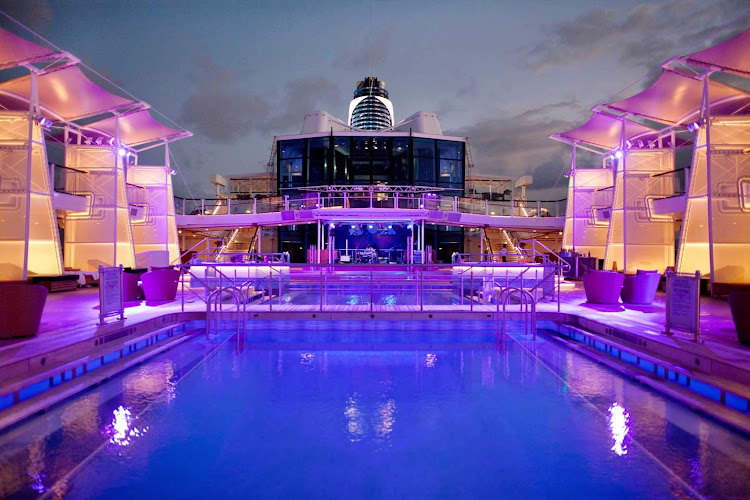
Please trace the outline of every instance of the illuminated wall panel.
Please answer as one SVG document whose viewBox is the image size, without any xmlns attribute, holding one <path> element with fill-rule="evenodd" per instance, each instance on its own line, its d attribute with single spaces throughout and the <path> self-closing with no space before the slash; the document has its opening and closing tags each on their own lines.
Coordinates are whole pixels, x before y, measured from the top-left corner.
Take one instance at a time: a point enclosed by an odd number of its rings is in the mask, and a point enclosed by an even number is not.
<svg viewBox="0 0 750 500">
<path fill-rule="evenodd" d="M 746 117 L 716 117 L 711 120 L 710 137 L 711 144 L 710 159 L 706 155 L 706 136 L 704 128 L 700 130 L 693 161 L 688 199 L 680 245 L 679 270 L 685 272 L 701 271 L 704 275 L 710 274 L 713 284 L 726 285 L 750 284 L 750 179 L 750 120 Z M 707 190 L 710 174 L 710 192 Z M 713 258 L 713 268 L 711 268 L 711 254 Z M 707 167 L 710 161 L 710 172 Z"/>
<path fill-rule="evenodd" d="M 573 249 L 582 254 L 589 254 L 598 258 L 604 258 L 606 241 L 609 224 L 608 220 L 601 217 L 602 209 L 607 209 L 611 207 L 612 199 L 612 172 L 608 169 L 595 168 L 597 169 L 577 169 L 570 172 L 569 180 L 568 199 L 563 237 L 563 247 L 567 249 Z"/>
<path fill-rule="evenodd" d="M 0 112 L 0 201 L 0 280 L 24 280 L 24 256 L 27 227 L 29 235 L 27 275 L 59 275 L 63 272 L 56 219 L 53 207 L 47 159 L 42 130 L 38 123 L 33 122 L 31 149 L 31 179 L 28 178 L 29 130 L 29 114 L 21 112 Z M 30 199 L 29 217 L 27 221 L 27 199 Z"/>
<path fill-rule="evenodd" d="M 73 173 L 66 176 L 66 191 L 70 193 L 85 196 L 89 199 L 89 209 L 82 213 L 67 212 L 65 219 L 65 266 L 88 271 L 96 270 L 99 264 L 110 266 L 122 264 L 126 267 L 134 267 L 134 253 L 126 190 L 126 182 L 122 162 L 112 147 L 69 145 L 66 149 L 66 165 L 89 173 Z"/>
<path fill-rule="evenodd" d="M 131 221 L 134 245 L 136 254 L 143 252 L 155 250 L 168 250 L 170 263 L 176 261 L 179 257 L 179 249 L 173 197 L 172 178 L 169 168 L 164 166 L 132 166 L 128 168 L 128 183 L 135 186 L 129 186 L 129 195 L 128 199 L 130 206 L 139 208 L 140 216 L 131 216 Z"/>
<path fill-rule="evenodd" d="M 640 269 L 664 272 L 666 268 L 674 265 L 674 223 L 672 215 L 655 215 L 652 211 L 652 200 L 674 195 L 674 178 L 670 175 L 660 175 L 670 173 L 673 169 L 673 152 L 668 149 L 644 149 L 626 151 L 622 160 L 618 161 L 610 225 L 607 240 L 605 268 L 610 270 L 616 262 L 618 269 L 631 274 Z"/>
</svg>

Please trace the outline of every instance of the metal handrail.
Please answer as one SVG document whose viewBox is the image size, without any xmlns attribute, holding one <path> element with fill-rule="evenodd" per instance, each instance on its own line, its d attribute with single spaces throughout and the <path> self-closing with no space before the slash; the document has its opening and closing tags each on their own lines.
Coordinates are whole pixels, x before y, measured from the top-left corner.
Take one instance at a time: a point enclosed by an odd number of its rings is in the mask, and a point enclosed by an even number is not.
<svg viewBox="0 0 750 500">
<path fill-rule="evenodd" d="M 520 309 L 524 316 L 524 333 L 527 334 L 530 332 L 535 336 L 536 332 L 536 312 L 535 303 L 531 294 L 523 289 L 513 288 L 509 288 L 505 291 L 502 303 L 503 307 L 502 314 L 502 331 L 505 335 L 507 322 L 506 319 L 506 307 L 510 299 L 515 295 L 520 295 Z"/>
<path fill-rule="evenodd" d="M 216 335 L 218 330 L 218 318 L 214 315 L 223 309 L 223 302 L 222 297 L 224 293 L 228 293 L 236 305 L 237 314 L 236 331 L 238 335 L 244 330 L 244 314 L 240 314 L 240 307 L 243 295 L 237 287 L 233 286 L 221 287 L 214 290 L 209 294 L 206 303 L 206 338 L 210 338 L 211 326 L 214 328 L 214 335 Z"/>
<path fill-rule="evenodd" d="M 176 264 L 177 262 L 181 262 L 183 257 L 187 255 L 193 250 L 204 243 L 206 243 L 207 247 L 210 248 L 209 243 L 213 241 L 224 241 L 220 238 L 215 238 L 207 237 L 200 241 L 184 252 L 178 257 L 171 262 L 170 265 Z"/>
</svg>

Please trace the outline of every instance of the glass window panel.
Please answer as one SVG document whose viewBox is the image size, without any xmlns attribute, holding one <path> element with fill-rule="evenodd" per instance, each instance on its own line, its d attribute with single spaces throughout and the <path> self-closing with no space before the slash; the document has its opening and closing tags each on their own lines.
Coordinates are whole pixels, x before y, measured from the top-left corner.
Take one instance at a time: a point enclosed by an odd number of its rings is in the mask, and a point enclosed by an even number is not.
<svg viewBox="0 0 750 500">
<path fill-rule="evenodd" d="M 303 186 L 303 162 L 302 158 L 293 158 L 291 159 L 287 159 L 281 160 L 280 170 L 281 168 L 281 179 L 282 187 L 292 187 Z"/>
<path fill-rule="evenodd" d="M 438 182 L 440 186 L 455 188 L 462 188 L 462 178 L 463 162 L 459 160 L 441 159 L 439 162 L 439 173 Z"/>
<path fill-rule="evenodd" d="M 438 148 L 438 154 L 439 158 L 444 159 L 449 159 L 462 160 L 464 155 L 463 152 L 463 143 L 456 141 L 447 141 L 437 140 Z"/>
<path fill-rule="evenodd" d="M 413 138 L 414 156 L 433 158 L 435 157 L 435 141 L 431 139 Z"/>
<path fill-rule="evenodd" d="M 435 160 L 432 158 L 422 158 L 414 157 L 414 181 L 418 184 L 425 184 L 434 185 L 435 181 Z"/>
<path fill-rule="evenodd" d="M 392 138 L 392 155 L 395 157 L 400 156 L 404 156 L 409 154 L 409 140 L 406 136 L 402 138 Z"/>
<path fill-rule="evenodd" d="M 333 137 L 334 159 L 334 183 L 339 184 L 348 184 L 348 173 L 350 166 L 350 137 Z"/>
<path fill-rule="evenodd" d="M 278 152 L 280 158 L 300 158 L 304 156 L 305 146 L 305 139 L 297 139 L 299 140 L 280 141 L 278 146 L 279 154 Z"/>
<path fill-rule="evenodd" d="M 309 139 L 308 154 L 308 177 L 307 181 L 308 185 L 318 185 L 327 183 L 329 141 L 329 137 Z"/>
</svg>

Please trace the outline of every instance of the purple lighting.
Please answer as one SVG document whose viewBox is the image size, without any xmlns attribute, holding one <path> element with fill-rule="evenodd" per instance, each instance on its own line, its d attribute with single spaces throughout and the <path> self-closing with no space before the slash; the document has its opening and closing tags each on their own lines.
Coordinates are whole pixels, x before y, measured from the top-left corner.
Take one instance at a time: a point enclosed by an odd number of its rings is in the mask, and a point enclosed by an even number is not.
<svg viewBox="0 0 750 500">
<path fill-rule="evenodd" d="M 619 150 L 617 151 L 616 151 L 614 155 L 616 159 L 621 159 L 623 155 L 623 152 Z"/>
<path fill-rule="evenodd" d="M 128 153 L 126 149 L 124 148 L 119 148 L 118 151 L 118 155 L 121 157 L 125 157 L 127 154 Z"/>
</svg>

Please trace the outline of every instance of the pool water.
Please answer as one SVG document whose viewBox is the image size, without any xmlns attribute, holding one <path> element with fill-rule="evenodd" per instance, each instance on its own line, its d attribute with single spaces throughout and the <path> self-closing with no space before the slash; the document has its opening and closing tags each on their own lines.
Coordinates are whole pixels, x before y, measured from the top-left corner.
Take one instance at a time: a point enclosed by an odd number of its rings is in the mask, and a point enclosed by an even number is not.
<svg viewBox="0 0 750 500">
<path fill-rule="evenodd" d="M 545 334 L 498 336 L 493 322 L 252 322 L 254 334 L 243 339 L 227 335 L 214 339 L 197 338 L 0 435 L 0 496 L 66 495 L 71 498 L 236 497 L 270 498 L 535 497 L 582 498 L 743 498 L 750 492 L 750 440 L 563 347 Z M 555 330 L 556 325 L 539 323 L 541 329 Z"/>
</svg>

